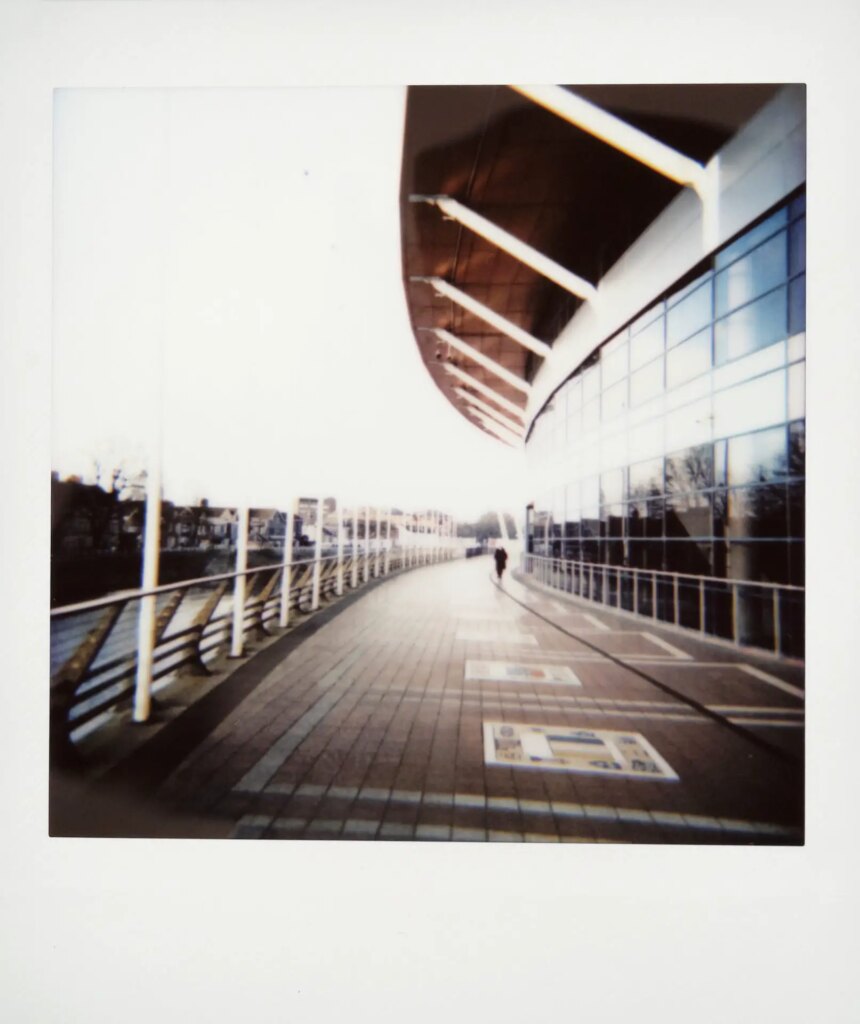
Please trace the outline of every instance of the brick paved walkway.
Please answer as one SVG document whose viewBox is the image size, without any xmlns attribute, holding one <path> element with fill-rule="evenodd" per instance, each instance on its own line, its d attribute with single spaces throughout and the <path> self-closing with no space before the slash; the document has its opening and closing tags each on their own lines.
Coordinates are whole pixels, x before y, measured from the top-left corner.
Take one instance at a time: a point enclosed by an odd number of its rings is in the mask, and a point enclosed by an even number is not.
<svg viewBox="0 0 860 1024">
<path fill-rule="evenodd" d="M 436 565 L 400 575 L 361 597 L 287 654 L 178 766 L 161 786 L 159 796 L 181 813 L 213 816 L 233 823 L 230 834 L 240 838 L 785 843 L 802 841 L 803 667 L 743 652 L 525 586 L 506 576 L 502 591 L 491 581 L 489 558 Z M 509 722 L 641 733 L 679 776 L 677 782 L 484 764 L 484 721 Z M 582 685 L 465 680 L 466 660 L 568 666 Z"/>
</svg>

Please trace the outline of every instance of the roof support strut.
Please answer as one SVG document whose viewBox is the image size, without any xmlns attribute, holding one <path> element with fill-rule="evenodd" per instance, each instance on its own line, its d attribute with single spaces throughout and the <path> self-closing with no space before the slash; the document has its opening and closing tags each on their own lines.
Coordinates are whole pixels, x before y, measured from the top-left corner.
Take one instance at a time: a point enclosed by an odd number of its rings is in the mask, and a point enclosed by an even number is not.
<svg viewBox="0 0 860 1024">
<path fill-rule="evenodd" d="M 431 331 L 444 343 L 457 350 L 503 380 L 511 386 L 527 395 L 531 392 L 531 386 L 515 374 L 468 343 L 442 328 L 432 328 Z"/>
<path fill-rule="evenodd" d="M 411 198 L 436 206 L 448 217 L 460 223 L 537 272 L 583 300 L 594 300 L 597 290 L 592 284 L 568 270 L 484 217 L 454 199 L 443 196 L 423 196 Z"/>
<path fill-rule="evenodd" d="M 706 172 L 702 165 L 579 96 L 557 85 L 510 85 L 512 89 L 606 143 L 682 185 L 691 187 L 701 195 L 707 191 Z"/>
<path fill-rule="evenodd" d="M 436 292 L 450 299 L 533 353 L 545 358 L 552 352 L 551 348 L 494 311 L 438 277 L 412 277 L 412 281 L 423 281 L 432 285 Z"/>
<path fill-rule="evenodd" d="M 491 388 L 463 370 L 446 362 L 443 367 L 450 373 L 466 384 L 483 394 L 499 406 L 524 421 L 524 414 L 521 408 L 499 394 Z"/>
<path fill-rule="evenodd" d="M 454 391 L 461 396 L 469 405 L 482 412 L 513 433 L 520 437 L 524 432 L 524 428 L 521 423 L 517 423 L 504 415 L 464 389 L 457 387 Z"/>
</svg>

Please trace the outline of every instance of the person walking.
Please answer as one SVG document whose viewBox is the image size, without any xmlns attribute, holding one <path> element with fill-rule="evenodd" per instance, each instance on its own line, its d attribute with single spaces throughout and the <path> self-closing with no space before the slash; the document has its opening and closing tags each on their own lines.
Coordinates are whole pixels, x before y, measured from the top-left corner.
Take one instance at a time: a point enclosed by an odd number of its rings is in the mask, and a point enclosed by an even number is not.
<svg viewBox="0 0 860 1024">
<path fill-rule="evenodd" d="M 506 550 L 501 546 L 496 548 L 494 554 L 497 577 L 500 582 L 505 569 L 508 557 Z"/>
</svg>

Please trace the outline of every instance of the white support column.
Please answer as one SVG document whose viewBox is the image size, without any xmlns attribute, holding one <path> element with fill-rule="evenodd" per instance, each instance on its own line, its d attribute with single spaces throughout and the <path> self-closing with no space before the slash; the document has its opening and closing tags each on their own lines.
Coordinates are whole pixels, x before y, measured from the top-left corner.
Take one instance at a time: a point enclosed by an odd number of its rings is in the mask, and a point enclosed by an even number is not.
<svg viewBox="0 0 860 1024">
<path fill-rule="evenodd" d="M 464 292 L 438 277 L 425 278 L 413 276 L 412 281 L 423 281 L 431 285 L 439 295 L 450 299 L 510 338 L 523 347 L 544 358 L 551 354 L 551 347 L 533 336 L 485 305 L 472 298 Z"/>
<path fill-rule="evenodd" d="M 424 201 L 438 207 L 444 215 L 456 221 L 571 293 L 585 300 L 593 300 L 597 293 L 593 285 L 533 248 L 481 215 L 448 196 L 422 197 Z"/>
<path fill-rule="evenodd" d="M 483 394 L 500 407 L 519 419 L 524 421 L 525 417 L 524 411 L 515 404 L 501 395 L 493 389 L 465 371 L 449 363 L 443 363 L 445 371 L 458 378 L 461 382 L 466 384 Z"/>
<path fill-rule="evenodd" d="M 337 575 L 336 592 L 338 596 L 342 596 L 344 591 L 344 577 L 343 554 L 344 531 L 343 514 L 343 505 L 341 499 L 337 497 Z"/>
<path fill-rule="evenodd" d="M 369 506 L 364 506 L 365 518 L 365 535 L 364 552 L 362 574 L 362 580 L 366 583 L 369 579 L 370 540 L 370 517 Z"/>
<path fill-rule="evenodd" d="M 138 616 L 138 649 L 133 718 L 135 722 L 146 722 L 150 713 L 155 641 L 156 607 L 156 594 L 143 597 L 140 601 Z M 161 497 L 161 478 L 160 459 L 156 457 L 151 463 L 147 478 L 141 588 L 147 590 L 158 586 L 160 545 Z"/>
<path fill-rule="evenodd" d="M 312 579 L 312 594 L 311 611 L 319 609 L 323 531 L 324 500 L 320 497 L 317 501 L 317 531 Z"/>
<path fill-rule="evenodd" d="M 231 644 L 231 657 L 236 658 L 241 657 L 243 652 L 244 632 L 244 620 L 246 585 L 246 578 L 248 547 L 249 508 L 244 506 L 239 509 L 237 528 L 236 575 L 234 585 Z"/>
<path fill-rule="evenodd" d="M 290 592 L 292 576 L 293 540 L 295 509 L 295 501 L 290 502 L 285 514 L 284 554 L 282 573 L 279 624 L 281 628 L 286 628 L 289 622 L 290 602 Z"/>
</svg>

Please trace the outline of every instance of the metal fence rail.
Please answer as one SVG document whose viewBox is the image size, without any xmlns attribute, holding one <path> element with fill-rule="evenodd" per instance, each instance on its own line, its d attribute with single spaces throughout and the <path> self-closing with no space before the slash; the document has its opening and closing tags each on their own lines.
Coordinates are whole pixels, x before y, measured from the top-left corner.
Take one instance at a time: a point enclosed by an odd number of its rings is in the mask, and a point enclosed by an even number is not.
<svg viewBox="0 0 860 1024">
<path fill-rule="evenodd" d="M 451 545 L 417 549 L 359 545 L 350 552 L 251 568 L 116 594 L 51 610 L 51 742 L 66 747 L 88 734 L 116 710 L 127 709 L 135 695 L 139 663 L 139 625 L 141 601 L 155 598 L 155 626 L 150 684 L 166 682 L 181 673 L 209 676 L 211 663 L 222 653 L 242 651 L 247 638 L 273 636 L 288 626 L 295 613 L 310 615 L 326 602 L 375 578 L 455 557 Z"/>
<path fill-rule="evenodd" d="M 694 631 L 703 635 L 729 640 L 736 644 L 766 649 L 780 655 L 803 658 L 804 652 L 804 610 L 805 588 L 792 585 L 701 576 L 639 568 L 576 561 L 524 553 L 521 565 L 523 571 L 544 585 L 602 605 Z"/>
</svg>

